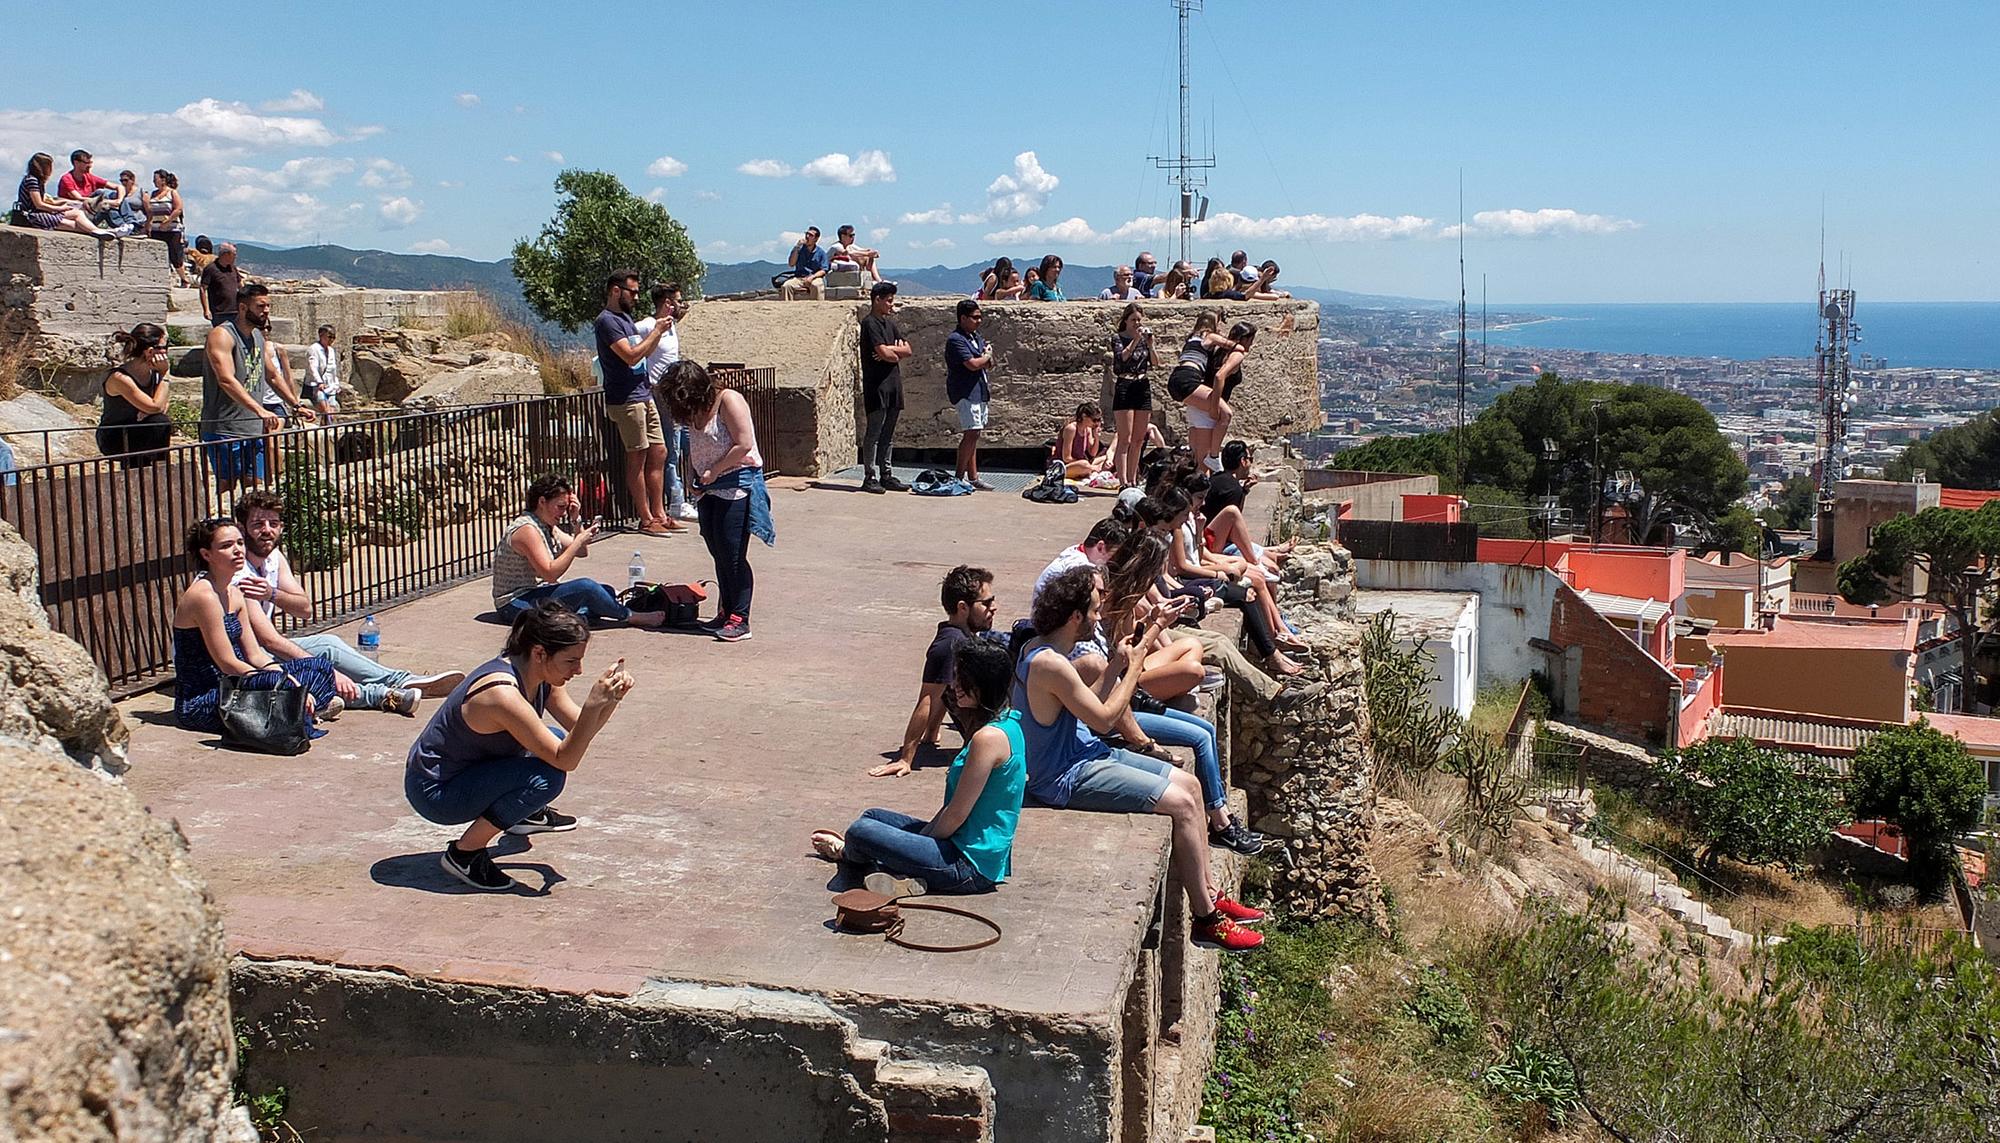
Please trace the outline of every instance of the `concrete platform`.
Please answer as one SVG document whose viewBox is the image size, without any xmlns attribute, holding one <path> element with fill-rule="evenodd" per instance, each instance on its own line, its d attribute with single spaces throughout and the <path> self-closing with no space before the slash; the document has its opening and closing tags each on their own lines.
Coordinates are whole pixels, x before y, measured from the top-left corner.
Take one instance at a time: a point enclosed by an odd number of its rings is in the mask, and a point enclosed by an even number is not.
<svg viewBox="0 0 2000 1143">
<path fill-rule="evenodd" d="M 958 562 L 993 568 L 1003 618 L 1024 614 L 1032 578 L 1053 554 L 1081 537 L 1109 502 L 1041 507 L 1004 492 L 945 499 L 871 494 L 787 479 L 773 490 L 778 546 L 751 545 L 758 586 L 751 642 L 729 645 L 696 636 L 614 629 L 595 636 L 575 693 L 613 657 L 623 656 L 642 681 L 576 771 L 558 805 L 584 819 L 577 832 L 504 841 L 500 863 L 533 890 L 493 896 L 468 891 L 437 868 L 437 851 L 457 831 L 424 823 L 403 801 L 403 756 L 422 722 L 371 712 L 350 712 L 305 756 L 281 759 L 227 752 L 171 724 L 169 696 L 152 694 L 127 705 L 138 719 L 129 782 L 155 813 L 178 820 L 223 911 L 231 952 L 286 965 L 382 970 L 413 981 L 611 998 L 653 997 L 667 980 L 775 990 L 818 998 L 897 1055 L 988 1069 L 1005 1138 L 1145 1138 L 1146 1097 L 1118 1088 L 1134 974 L 1161 940 L 1168 832 L 1165 819 L 1032 810 L 1023 815 L 1012 882 L 969 903 L 1004 926 L 999 944 L 971 954 L 929 955 L 830 930 L 829 866 L 811 857 L 806 836 L 815 827 L 841 828 L 871 804 L 927 815 L 940 805 L 946 752 L 906 779 L 867 779 L 864 771 L 896 748 L 917 687 L 922 651 L 941 616 L 936 597 L 942 574 Z M 382 615 L 385 659 L 418 671 L 473 667 L 498 651 L 505 629 L 474 618 L 489 608 L 483 579 Z M 653 579 L 707 579 L 713 572 L 699 537 L 611 537 L 578 569 L 622 582 L 627 555 L 641 550 Z M 343 1139 L 339 1090 L 294 1080 L 295 1122 Z M 919 915 L 910 922 L 915 939 L 956 940 L 967 923 Z M 1175 946 L 1165 975 L 1189 978 Z"/>
</svg>

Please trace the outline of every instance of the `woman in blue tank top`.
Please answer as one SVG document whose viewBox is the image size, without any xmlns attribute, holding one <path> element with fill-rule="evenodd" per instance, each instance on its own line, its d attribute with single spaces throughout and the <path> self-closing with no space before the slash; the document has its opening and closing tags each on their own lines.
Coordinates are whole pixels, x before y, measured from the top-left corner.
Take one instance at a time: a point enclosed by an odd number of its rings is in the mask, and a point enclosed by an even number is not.
<svg viewBox="0 0 2000 1143">
<path fill-rule="evenodd" d="M 967 703 L 977 707 L 988 719 L 954 760 L 947 776 L 944 807 L 928 821 L 887 809 L 868 809 L 842 834 L 829 830 L 816 831 L 811 838 L 815 853 L 858 870 L 866 867 L 868 887 L 897 896 L 931 893 L 958 894 L 990 892 L 1011 873 L 1011 851 L 1026 784 L 1025 755 L 1019 711 L 1005 709 L 1010 667 L 1008 651 L 991 641 L 974 639 L 959 644 L 954 653 L 955 684 Z"/>
<path fill-rule="evenodd" d="M 474 888 L 491 891 L 512 890 L 518 883 L 494 864 L 487 846 L 503 833 L 528 834 L 574 829 L 576 818 L 557 812 L 552 804 L 596 736 L 635 684 L 620 658 L 597 679 L 580 707 L 563 686 L 580 673 L 591 629 L 582 618 L 557 602 L 545 601 L 517 617 L 501 655 L 474 670 L 443 700 L 409 751 L 404 791 L 412 807 L 427 820 L 442 825 L 469 823 L 458 840 L 447 846 L 439 861 L 445 871 Z M 551 715 L 560 726 L 552 728 L 543 720 Z"/>
</svg>

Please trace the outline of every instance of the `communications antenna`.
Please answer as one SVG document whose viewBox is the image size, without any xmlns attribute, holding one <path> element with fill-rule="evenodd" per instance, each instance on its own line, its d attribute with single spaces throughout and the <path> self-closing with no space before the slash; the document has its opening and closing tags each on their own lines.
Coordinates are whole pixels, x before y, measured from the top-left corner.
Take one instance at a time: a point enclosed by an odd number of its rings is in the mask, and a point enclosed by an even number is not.
<svg viewBox="0 0 2000 1143">
<path fill-rule="evenodd" d="M 1205 220 L 1208 202 L 1206 196 L 1201 196 L 1198 212 L 1194 200 L 1207 183 L 1205 174 L 1194 173 L 1212 169 L 1216 164 L 1212 152 L 1204 156 L 1191 156 L 1189 56 L 1189 21 L 1191 13 L 1202 10 L 1203 0 L 1172 0 L 1178 19 L 1179 129 L 1179 152 L 1176 158 L 1149 156 L 1158 168 L 1171 172 L 1168 180 L 1177 186 L 1179 193 L 1179 260 L 1190 261 L 1191 231 L 1196 222 Z"/>
<path fill-rule="evenodd" d="M 1855 291 L 1847 287 L 1827 288 L 1823 253 L 1819 273 L 1818 308 L 1818 334 L 1815 345 L 1817 392 L 1820 420 L 1817 433 L 1815 547 L 1815 560 L 1833 560 L 1833 531 L 1836 484 L 1843 476 L 1848 456 L 1847 419 L 1859 394 L 1850 373 L 1850 345 L 1861 338 L 1859 327 L 1854 321 Z"/>
<path fill-rule="evenodd" d="M 1464 247 L 1463 175 L 1461 170 L 1459 192 L 1458 256 L 1461 292 L 1458 316 L 1457 409 L 1456 446 L 1456 477 L 1459 488 L 1463 490 L 1466 467 L 1466 380 L 1467 358 L 1467 301 Z"/>
</svg>

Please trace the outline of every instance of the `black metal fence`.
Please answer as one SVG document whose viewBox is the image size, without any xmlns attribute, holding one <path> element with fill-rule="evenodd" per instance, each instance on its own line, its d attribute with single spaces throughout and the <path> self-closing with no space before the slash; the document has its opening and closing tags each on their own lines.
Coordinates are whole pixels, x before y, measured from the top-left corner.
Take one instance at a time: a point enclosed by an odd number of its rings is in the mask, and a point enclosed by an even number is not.
<svg viewBox="0 0 2000 1143">
<path fill-rule="evenodd" d="M 317 608 L 311 621 L 289 620 L 284 626 L 302 630 L 324 627 L 488 572 L 504 524 L 521 513 L 526 485 L 543 472 L 566 475 L 577 485 L 582 514 L 621 527 L 636 519 L 618 469 L 616 435 L 596 392 L 365 419 L 286 431 L 270 439 L 274 470 L 263 483 L 286 498 L 284 550 Z M 154 463 L 133 467 L 103 456 L 44 464 L 0 474 L 0 516 L 17 528 L 40 560 L 40 593 L 53 627 L 83 644 L 119 694 L 141 689 L 171 669 L 171 613 L 192 572 L 181 545 L 193 522 L 230 513 L 240 492 L 217 483 L 205 445 L 183 444 L 168 448 Z"/>
</svg>

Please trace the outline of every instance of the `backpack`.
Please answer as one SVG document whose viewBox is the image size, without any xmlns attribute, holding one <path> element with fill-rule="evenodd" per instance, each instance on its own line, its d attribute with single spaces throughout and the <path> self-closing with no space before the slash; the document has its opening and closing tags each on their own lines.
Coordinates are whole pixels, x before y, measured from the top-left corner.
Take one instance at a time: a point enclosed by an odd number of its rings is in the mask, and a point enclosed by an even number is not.
<svg viewBox="0 0 2000 1143">
<path fill-rule="evenodd" d="M 1077 491 L 1069 486 L 1064 477 L 1065 466 L 1059 458 L 1052 458 L 1043 476 L 1039 482 L 1023 490 L 1022 497 L 1037 503 L 1054 504 L 1067 504 L 1076 502 L 1079 498 Z"/>
<path fill-rule="evenodd" d="M 928 496 L 957 496 L 968 495 L 974 491 L 970 484 L 938 469 L 930 468 L 919 473 L 911 483 L 910 492 L 915 495 Z"/>
</svg>

